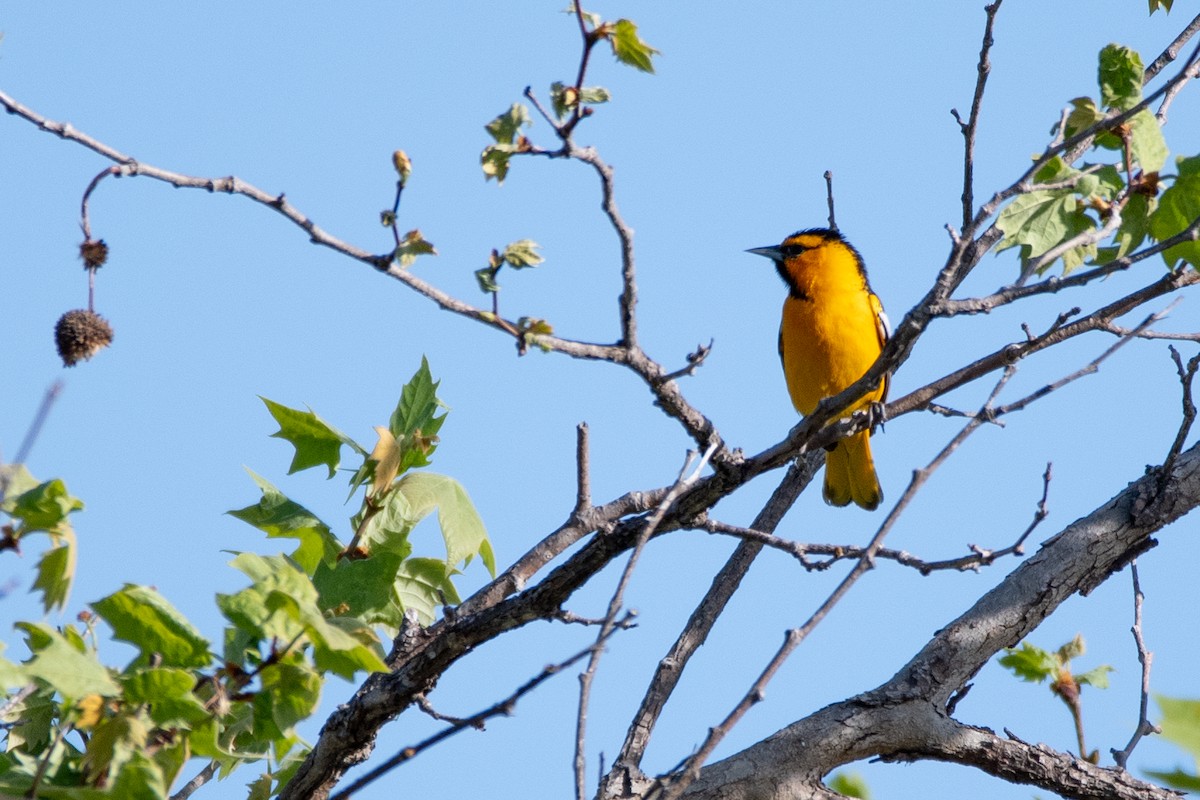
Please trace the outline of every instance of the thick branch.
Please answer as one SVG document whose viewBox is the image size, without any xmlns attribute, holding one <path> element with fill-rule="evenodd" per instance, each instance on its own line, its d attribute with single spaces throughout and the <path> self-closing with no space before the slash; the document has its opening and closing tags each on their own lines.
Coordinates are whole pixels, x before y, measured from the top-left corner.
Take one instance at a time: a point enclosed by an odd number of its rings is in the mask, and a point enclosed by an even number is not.
<svg viewBox="0 0 1200 800">
<path fill-rule="evenodd" d="M 1087 594 L 1155 542 L 1149 537 L 1200 504 L 1200 444 L 1181 455 L 1167 485 L 1159 488 L 1157 473 L 1141 477 L 1093 513 L 1065 528 L 957 619 L 946 626 L 885 685 L 817 711 L 738 754 L 705 768 L 686 797 L 742 800 L 765 797 L 804 798 L 821 796 L 820 778 L 839 765 L 878 755 L 891 760 L 934 758 L 974 766 L 1006 780 L 1038 786 L 1072 798 L 1168 798 L 1176 795 L 1137 780 L 1122 771 L 1103 769 L 1045 748 L 1003 740 L 987 731 L 962 725 L 949 718 L 945 710 L 951 699 L 999 650 L 1019 643 L 1074 593 Z M 1153 517 L 1141 512 L 1148 504 L 1157 507 Z M 1165 499 L 1163 504 L 1147 503 L 1147 496 Z"/>
</svg>

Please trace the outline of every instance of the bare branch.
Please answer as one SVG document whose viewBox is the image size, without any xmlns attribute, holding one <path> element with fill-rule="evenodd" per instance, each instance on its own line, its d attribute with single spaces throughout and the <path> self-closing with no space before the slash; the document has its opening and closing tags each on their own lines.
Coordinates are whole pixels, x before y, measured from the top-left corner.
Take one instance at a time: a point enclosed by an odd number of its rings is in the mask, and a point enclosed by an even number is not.
<svg viewBox="0 0 1200 800">
<path fill-rule="evenodd" d="M 985 7 L 986 21 L 977 69 L 977 78 L 969 117 L 966 124 L 960 119 L 956 110 L 951 112 L 959 123 L 964 139 L 964 161 L 962 201 L 962 225 L 964 230 L 970 227 L 974 213 L 974 191 L 973 187 L 974 151 L 979 119 L 985 87 L 991 66 L 989 55 L 994 42 L 993 34 L 994 22 L 1002 0 L 997 0 Z"/>
<path fill-rule="evenodd" d="M 1140 587 L 1136 558 L 1130 564 L 1134 598 L 1134 623 L 1131 629 L 1141 667 L 1141 686 L 1138 721 L 1135 730 L 1125 748 L 1119 751 L 1114 748 L 1110 751 L 1118 767 L 1125 770 L 1129 757 L 1142 738 L 1147 735 L 1162 732 L 1159 727 L 1150 722 L 1148 715 L 1150 675 L 1153 658 L 1153 654 L 1146 648 L 1142 632 L 1142 609 L 1144 595 Z"/>
<path fill-rule="evenodd" d="M 577 472 L 577 489 L 575 515 L 581 515 L 592 506 L 591 493 L 589 444 L 589 427 L 586 422 L 582 422 L 577 425 L 577 445 L 576 450 Z"/>
<path fill-rule="evenodd" d="M 175 793 L 171 796 L 170 800 L 186 800 L 198 789 L 205 785 L 215 777 L 219 767 L 217 761 L 210 761 L 202 770 Z"/>
<path fill-rule="evenodd" d="M 1154 79 L 1162 69 L 1176 59 L 1184 46 L 1200 29 L 1200 15 L 1197 15 L 1184 29 L 1144 71 L 1144 84 Z"/>
<path fill-rule="evenodd" d="M 761 543 L 743 541 L 715 577 L 709 589 L 692 614 L 675 642 L 659 664 L 626 734 L 626 739 L 614 764 L 614 778 L 622 779 L 630 772 L 637 772 L 656 723 L 690 659 L 704 642 L 761 549 Z M 810 452 L 802 459 L 792 464 L 785 476 L 755 519 L 754 529 L 768 533 L 774 529 L 802 491 L 811 481 L 824 459 L 823 452 Z"/>
<path fill-rule="evenodd" d="M 564 661 L 548 666 L 505 698 L 469 717 L 459 719 L 442 717 L 455 720 L 449 726 L 436 734 L 414 745 L 406 747 L 331 797 L 331 800 L 349 800 L 357 792 L 397 767 L 411 760 L 430 748 L 467 728 L 482 729 L 487 720 L 500 716 L 511 716 L 518 701 L 550 678 L 575 664 L 602 645 L 604 640 L 621 626 L 612 626 L 604 637 Z"/>
<path fill-rule="evenodd" d="M 714 445 L 697 459 L 695 451 L 690 453 L 675 483 L 647 520 L 634 546 L 609 603 L 608 609 L 595 646 L 592 650 L 585 670 L 580 676 L 580 691 L 577 718 L 574 764 L 577 800 L 586 800 L 586 761 L 585 757 L 586 727 L 591 685 L 598 666 L 601 653 L 600 643 L 611 634 L 611 629 L 623 604 L 623 597 L 644 547 L 657 530 L 667 511 L 685 488 L 695 483 L 707 465 L 716 447 Z"/>
<path fill-rule="evenodd" d="M 24 437 L 17 451 L 14 464 L 23 464 L 27 461 L 30 453 L 53 406 L 63 389 L 63 384 L 62 380 L 56 380 L 48 387 Z M 4 496 L 6 488 L 4 484 L 0 482 L 0 500 Z"/>
</svg>

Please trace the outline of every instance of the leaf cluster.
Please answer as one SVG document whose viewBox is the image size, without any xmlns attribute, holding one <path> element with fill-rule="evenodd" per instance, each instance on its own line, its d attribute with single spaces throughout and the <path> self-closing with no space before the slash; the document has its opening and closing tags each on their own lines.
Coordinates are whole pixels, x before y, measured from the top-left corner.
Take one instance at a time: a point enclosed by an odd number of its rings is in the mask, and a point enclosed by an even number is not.
<svg viewBox="0 0 1200 800">
<path fill-rule="evenodd" d="M 424 359 L 370 452 L 310 411 L 301 411 L 264 400 L 295 452 L 290 471 L 324 466 L 337 475 L 344 446 L 362 462 L 350 472 L 351 492 L 363 494 L 350 545 L 343 546 L 326 523 L 252 472 L 262 496 L 258 503 L 229 513 L 275 538 L 297 540 L 294 551 L 282 555 L 236 554 L 231 564 L 249 580 L 242 590 L 216 596 L 216 605 L 227 624 L 217 647 L 156 589 L 131 584 L 91 604 L 75 624 L 18 623 L 30 655 L 20 663 L 0 657 L 0 682 L 11 694 L 0 710 L 6 736 L 0 760 L 0 793 L 55 798 L 167 798 L 189 759 L 205 759 L 222 778 L 246 762 L 266 762 L 266 769 L 251 785 L 251 798 L 269 798 L 284 786 L 308 751 L 295 728 L 316 711 L 328 675 L 351 679 L 363 672 L 387 671 L 380 628 L 393 635 L 409 613 L 428 623 L 438 605 L 459 601 L 451 578 L 477 556 L 494 575 L 494 556 L 484 527 L 463 487 L 450 477 L 417 470 L 429 464 L 446 414 Z M 47 610 L 65 605 L 74 563 L 74 537 L 66 517 L 83 506 L 58 480 L 39 484 L 17 467 L 4 475 L 10 493 L 0 507 L 12 520 L 4 529 L 14 545 L 27 535 L 45 532 L 55 543 L 39 563 L 39 585 Z M 418 523 L 436 511 L 446 555 L 415 557 L 410 535 Z M 104 665 L 94 627 L 101 621 L 137 653 L 123 669 Z"/>
<path fill-rule="evenodd" d="M 1033 186 L 1013 200 L 1000 212 L 996 225 L 1005 234 L 995 252 L 1018 247 L 1024 271 L 1046 272 L 1059 259 L 1065 275 L 1085 265 L 1101 266 L 1130 255 L 1148 239 L 1159 243 L 1186 230 L 1200 213 L 1196 205 L 1200 157 L 1178 157 L 1176 174 L 1163 174 L 1169 151 L 1158 119 L 1144 106 L 1143 87 L 1145 72 L 1140 55 L 1130 48 L 1111 43 L 1100 52 L 1098 72 L 1099 102 L 1090 97 L 1075 98 L 1055 131 L 1066 141 L 1092 130 L 1093 151 L 1112 155 L 1077 168 L 1058 155 L 1046 160 L 1033 175 Z M 1181 262 L 1200 267 L 1200 246 L 1195 241 L 1180 243 L 1161 252 L 1167 267 L 1173 269 Z"/>
</svg>

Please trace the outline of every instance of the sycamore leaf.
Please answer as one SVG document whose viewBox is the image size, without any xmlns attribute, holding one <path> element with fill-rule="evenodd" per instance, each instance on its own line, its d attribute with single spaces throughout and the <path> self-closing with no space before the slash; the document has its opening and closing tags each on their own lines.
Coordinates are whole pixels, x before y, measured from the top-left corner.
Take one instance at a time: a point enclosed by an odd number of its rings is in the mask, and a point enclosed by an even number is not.
<svg viewBox="0 0 1200 800">
<path fill-rule="evenodd" d="M 522 239 L 507 245 L 503 252 L 502 257 L 505 262 L 514 268 L 518 269 L 537 266 L 545 261 L 544 257 L 536 251 L 540 245 L 529 239 Z"/>
<path fill-rule="evenodd" d="M 465 490 L 456 480 L 447 476 L 424 472 L 407 474 L 398 483 L 395 491 L 405 497 L 410 505 L 412 519 L 421 520 L 436 508 L 446 551 L 446 565 L 450 568 L 469 563 L 475 555 L 479 555 L 490 574 L 495 575 L 494 555 L 483 523 Z"/>
<path fill-rule="evenodd" d="M 502 185 L 509 171 L 509 162 L 516 149 L 513 145 L 498 144 L 485 146 L 480 156 L 481 168 L 485 175 L 485 180 L 496 179 L 498 184 Z"/>
<path fill-rule="evenodd" d="M 1190 753 L 1193 757 L 1200 761 L 1200 700 L 1188 700 L 1156 695 L 1155 700 L 1162 714 L 1162 718 L 1158 725 L 1162 728 L 1162 736 Z"/>
<path fill-rule="evenodd" d="M 862 800 L 870 800 L 869 786 L 863 777 L 857 773 L 848 773 L 839 771 L 829 780 L 828 785 L 832 790 L 844 796 L 858 798 Z"/>
<path fill-rule="evenodd" d="M 65 608 L 76 571 L 77 549 L 75 534 L 68 524 L 64 522 L 57 527 L 57 537 L 63 543 L 44 552 L 38 563 L 37 577 L 31 589 L 41 591 L 44 610 L 48 613 L 56 608 L 61 609 Z"/>
<path fill-rule="evenodd" d="M 1086 651 L 1085 641 L 1081 634 L 1077 633 L 1070 642 L 1063 645 L 1057 650 L 1056 654 L 1060 664 L 1064 664 L 1075 658 L 1082 656 Z"/>
<path fill-rule="evenodd" d="M 1094 100 L 1089 97 L 1079 97 L 1071 100 L 1072 110 L 1065 119 L 1064 136 L 1068 138 L 1104 120 L 1105 115 L 1097 106 Z"/>
<path fill-rule="evenodd" d="M 429 457 L 436 449 L 436 438 L 446 418 L 446 414 L 437 412 L 450 410 L 437 396 L 438 381 L 433 380 L 426 357 L 422 357 L 422 364 L 402 389 L 399 401 L 389 420 L 389 428 L 401 446 L 401 458 L 397 474 L 402 474 L 410 468 L 425 466 L 430 463 Z"/>
<path fill-rule="evenodd" d="M 394 628 L 399 626 L 402 614 L 395 588 L 395 581 L 404 556 L 388 552 L 373 552 L 370 558 L 358 560 L 343 559 L 332 565 L 321 565 L 312 579 L 320 595 L 320 608 L 327 613 L 337 612 L 333 617 L 346 616 L 359 619 L 369 624 L 382 623 Z"/>
<path fill-rule="evenodd" d="M 1167 787 L 1188 792 L 1200 792 L 1200 776 L 1188 773 L 1178 768 L 1170 772 L 1146 770 L 1145 774 Z"/>
<path fill-rule="evenodd" d="M 514 103 L 509 110 L 499 115 L 486 125 L 485 129 L 498 144 L 515 144 L 521 128 L 531 126 L 532 120 L 528 107 L 519 103 Z"/>
<path fill-rule="evenodd" d="M 365 554 L 392 553 L 404 558 L 410 554 L 412 548 L 408 541 L 409 533 L 420 517 L 415 517 L 408 499 L 402 491 L 394 490 L 384 495 L 382 505 L 370 513 L 364 525 L 361 518 L 365 511 L 356 516 L 352 521 L 358 537 L 358 548 Z"/>
<path fill-rule="evenodd" d="M 1123 111 L 1133 107 L 1141 101 L 1144 70 L 1140 55 L 1130 48 L 1115 44 L 1110 44 L 1102 49 L 1099 58 L 1099 80 L 1102 106 Z"/>
<path fill-rule="evenodd" d="M 266 713 L 279 731 L 273 738 L 289 735 L 296 724 L 311 716 L 320 701 L 321 677 L 305 663 L 277 663 L 263 670 L 261 674 L 261 688 L 254 699 L 257 714 Z"/>
<path fill-rule="evenodd" d="M 160 727 L 188 727 L 208 719 L 209 713 L 194 693 L 196 678 L 192 671 L 173 667 L 156 667 L 142 670 L 122 677 L 125 701 L 130 704 L 146 706 L 151 720 Z"/>
<path fill-rule="evenodd" d="M 650 46 L 639 37 L 636 24 L 627 19 L 621 19 L 611 26 L 608 37 L 612 46 L 613 53 L 617 60 L 649 74 L 654 72 L 652 57 L 660 54 L 660 51 Z"/>
<path fill-rule="evenodd" d="M 17 622 L 16 627 L 26 632 L 32 642 L 37 640 L 36 654 L 32 660 L 24 664 L 23 668 L 27 675 L 40 680 L 66 697 L 80 698 L 93 694 L 109 697 L 120 695 L 120 689 L 107 670 L 96 658 L 94 653 L 82 653 L 67 641 L 62 634 L 45 624 L 24 622 Z"/>
<path fill-rule="evenodd" d="M 1157 206 L 1157 200 L 1140 193 L 1135 193 L 1130 195 L 1122 214 L 1122 222 L 1114 238 L 1114 246 L 1100 249 L 1096 263 L 1105 264 L 1134 252 L 1143 242 L 1148 234 L 1148 223 L 1150 214 Z"/>
<path fill-rule="evenodd" d="M 1026 642 L 1021 645 L 1020 649 L 1012 648 L 1006 649 L 1006 655 L 998 659 L 1001 665 L 1013 671 L 1015 675 L 1023 680 L 1031 682 L 1042 682 L 1048 677 L 1056 677 L 1060 664 L 1054 654 Z"/>
<path fill-rule="evenodd" d="M 1102 665 L 1084 673 L 1073 676 L 1079 685 L 1090 685 L 1098 689 L 1106 689 L 1109 685 L 1108 674 L 1115 669 L 1109 665 Z"/>
<path fill-rule="evenodd" d="M 404 561 L 397 575 L 395 584 L 399 600 L 405 610 L 414 610 L 422 623 L 427 625 L 435 619 L 435 609 L 444 603 L 456 604 L 461 601 L 450 579 L 451 572 L 443 561 L 437 559 L 411 558 Z"/>
<path fill-rule="evenodd" d="M 349 445 L 361 454 L 366 456 L 366 451 L 351 439 L 323 420 L 312 411 L 301 411 L 287 407 L 265 398 L 261 398 L 280 426 L 280 430 L 272 435 L 273 438 L 281 438 L 292 444 L 296 451 L 289 469 L 289 474 L 320 465 L 328 466 L 330 478 L 334 475 L 340 460 L 340 451 L 343 444 Z"/>
<path fill-rule="evenodd" d="M 1130 148 L 1135 161 L 1139 164 L 1144 173 L 1159 172 L 1167 161 L 1168 149 L 1158 119 L 1147 109 L 1143 109 L 1133 116 L 1128 122 L 1130 130 Z"/>
<path fill-rule="evenodd" d="M 403 269 L 411 266 L 420 255 L 437 255 L 436 249 L 432 243 L 426 240 L 418 229 L 414 229 L 406 233 L 394 250 L 393 258 Z"/>
<path fill-rule="evenodd" d="M 475 271 L 474 274 L 482 292 L 486 294 L 495 293 L 499 291 L 501 287 L 496 281 L 496 277 L 498 272 L 498 267 L 488 266 Z"/>
<path fill-rule="evenodd" d="M 52 531 L 71 513 L 84 507 L 82 501 L 70 495 L 62 479 L 54 479 L 29 488 L 19 494 L 9 496 L 0 507 L 13 518 L 21 521 L 23 534 L 33 531 Z"/>
<path fill-rule="evenodd" d="M 291 557 L 310 575 L 321 561 L 329 563 L 335 561 L 342 547 L 327 525 L 305 508 L 288 498 L 266 479 L 246 469 L 259 488 L 263 496 L 258 503 L 241 509 L 229 510 L 228 514 L 265 532 L 269 538 L 295 538 L 301 543 Z"/>
<path fill-rule="evenodd" d="M 1155 240 L 1163 241 L 1187 229 L 1200 215 L 1200 155 L 1189 158 L 1179 158 L 1177 164 L 1179 173 L 1174 182 L 1159 199 L 1158 208 L 1149 216 L 1149 231 Z M 1180 260 L 1200 269 L 1200 241 L 1193 240 L 1180 243 L 1164 251 L 1162 255 L 1169 269 L 1173 269 Z"/>
<path fill-rule="evenodd" d="M 130 643 L 140 650 L 142 662 L 148 662 L 156 655 L 165 667 L 202 668 L 211 662 L 210 644 L 186 618 L 155 590 L 149 587 L 127 584 L 123 589 L 91 604 L 92 609 L 113 628 L 114 638 Z"/>
</svg>

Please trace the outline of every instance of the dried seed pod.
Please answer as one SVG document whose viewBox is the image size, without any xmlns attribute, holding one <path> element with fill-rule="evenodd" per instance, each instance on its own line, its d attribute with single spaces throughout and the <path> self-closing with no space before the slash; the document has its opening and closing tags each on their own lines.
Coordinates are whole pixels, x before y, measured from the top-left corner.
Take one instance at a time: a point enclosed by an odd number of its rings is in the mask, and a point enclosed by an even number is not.
<svg viewBox="0 0 1200 800">
<path fill-rule="evenodd" d="M 58 352 L 65 366 L 73 366 L 81 360 L 88 360 L 101 350 L 110 345 L 113 339 L 113 329 L 103 317 L 89 310 L 76 309 L 68 312 L 61 316 L 55 326 L 55 338 Z"/>
<path fill-rule="evenodd" d="M 85 265 L 85 269 L 96 269 L 105 264 L 108 256 L 108 247 L 103 240 L 93 240 L 89 239 L 80 245 L 80 255 Z"/>
</svg>

